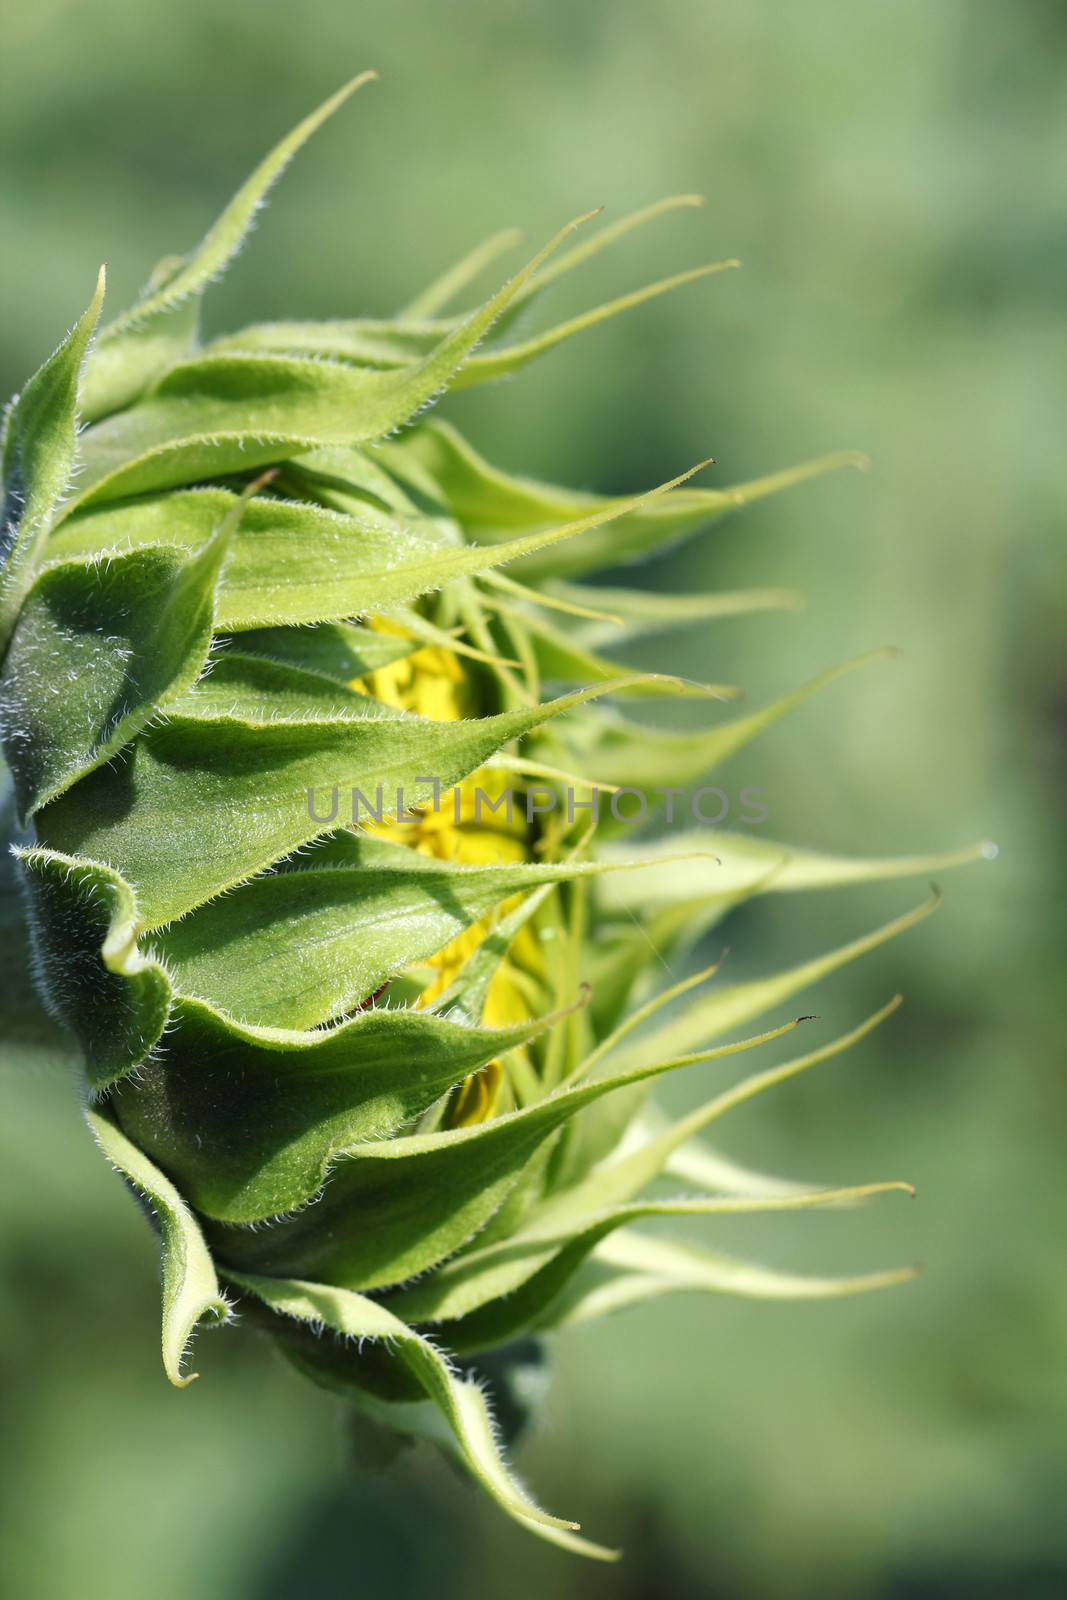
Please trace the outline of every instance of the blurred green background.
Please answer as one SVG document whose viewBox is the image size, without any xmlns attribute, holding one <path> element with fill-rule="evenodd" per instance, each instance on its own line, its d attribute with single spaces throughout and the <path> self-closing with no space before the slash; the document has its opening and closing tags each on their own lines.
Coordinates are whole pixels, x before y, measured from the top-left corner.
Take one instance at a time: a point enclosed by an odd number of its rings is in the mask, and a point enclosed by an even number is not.
<svg viewBox="0 0 1067 1600">
<path fill-rule="evenodd" d="M 1063 1056 L 1065 672 L 1062 538 L 1067 142 L 1067 7 L 1059 0 L 647 0 L 302 0 L 302 4 L 40 0 L 5 8 L 0 366 L 11 391 L 77 315 L 105 258 L 117 309 L 161 254 L 191 244 L 264 149 L 344 76 L 373 64 L 382 76 L 303 152 L 207 314 L 212 328 L 261 316 L 384 314 L 482 235 L 519 221 L 537 243 L 572 214 L 603 203 L 610 218 L 669 192 L 703 191 L 707 209 L 671 217 L 561 287 L 550 310 L 562 312 L 681 267 L 736 253 L 746 265 L 585 335 L 516 383 L 463 397 L 450 411 L 501 464 L 600 489 L 643 487 L 712 452 L 723 483 L 847 445 L 869 451 L 875 470 L 821 481 L 725 522 L 658 565 L 648 580 L 673 588 L 783 584 L 806 592 L 807 610 L 729 622 L 649 646 L 657 665 L 743 684 L 754 702 L 863 647 L 892 641 L 903 655 L 840 684 L 734 762 L 726 787 L 765 786 L 773 837 L 844 850 L 937 849 L 992 835 L 1001 857 L 949 878 L 939 915 L 811 996 L 829 1037 L 903 988 L 906 1009 L 858 1054 L 739 1113 L 723 1139 L 738 1157 L 804 1179 L 914 1178 L 919 1202 L 719 1230 L 727 1245 L 778 1262 L 846 1269 L 922 1260 L 922 1279 L 892 1294 L 812 1307 L 679 1298 L 560 1341 L 551 1403 L 519 1463 L 545 1501 L 627 1551 L 620 1568 L 591 1568 L 523 1537 L 434 1460 L 417 1455 L 385 1477 L 352 1477 L 334 1404 L 289 1373 L 249 1335 L 205 1336 L 192 1390 L 170 1392 L 158 1364 L 155 1243 L 81 1128 L 72 1083 L 43 1050 L 0 1071 L 0 1582 L 11 1599 L 267 1600 L 309 1594 L 805 1597 L 1053 1596 L 1067 1585 Z M 728 931 L 737 976 L 855 935 L 922 896 L 921 884 L 781 900 L 749 909 Z"/>
</svg>

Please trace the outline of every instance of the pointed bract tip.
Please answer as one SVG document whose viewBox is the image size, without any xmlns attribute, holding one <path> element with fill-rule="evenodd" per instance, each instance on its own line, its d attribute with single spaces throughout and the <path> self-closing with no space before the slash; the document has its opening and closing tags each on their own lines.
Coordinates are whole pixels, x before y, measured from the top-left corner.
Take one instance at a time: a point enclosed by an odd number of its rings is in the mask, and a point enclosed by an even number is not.
<svg viewBox="0 0 1067 1600">
<path fill-rule="evenodd" d="M 563 225 L 519 276 L 528 277 L 536 271 L 543 261 L 554 252 L 569 235 L 601 213 L 603 206 L 574 217 Z"/>
<path fill-rule="evenodd" d="M 572 218 L 561 228 L 556 236 L 556 242 L 561 240 L 572 232 L 601 215 L 606 207 L 601 205 Z"/>
<path fill-rule="evenodd" d="M 102 263 L 99 267 L 92 296 L 88 306 L 80 321 L 83 326 L 89 326 L 90 332 L 95 329 L 102 307 L 105 296 L 107 280 L 107 270 L 106 263 Z"/>
<path fill-rule="evenodd" d="M 349 79 L 311 115 L 320 122 L 328 117 L 337 109 L 353 94 L 368 83 L 378 79 L 379 75 L 376 69 L 367 69 Z"/>
<path fill-rule="evenodd" d="M 267 469 L 246 485 L 241 496 L 242 500 L 248 500 L 278 477 L 281 469 L 275 466 Z"/>
<path fill-rule="evenodd" d="M 724 949 L 719 958 L 683 981 L 684 989 L 695 987 L 716 975 L 729 952 L 728 949 Z"/>
</svg>

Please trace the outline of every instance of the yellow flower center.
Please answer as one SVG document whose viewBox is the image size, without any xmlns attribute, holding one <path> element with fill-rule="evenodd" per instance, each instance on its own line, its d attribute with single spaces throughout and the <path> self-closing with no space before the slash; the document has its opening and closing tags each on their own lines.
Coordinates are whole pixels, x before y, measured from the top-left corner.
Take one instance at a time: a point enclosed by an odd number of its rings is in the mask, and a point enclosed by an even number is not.
<svg viewBox="0 0 1067 1600">
<path fill-rule="evenodd" d="M 468 865 L 511 864 L 531 859 L 529 828 L 524 815 L 493 813 L 479 796 L 495 802 L 507 787 L 508 776 L 492 768 L 481 768 L 441 800 L 440 806 L 423 808 L 412 821 L 373 823 L 368 829 L 373 835 L 399 842 L 436 859 Z M 441 646 L 427 645 L 398 661 L 370 673 L 352 684 L 378 701 L 438 721 L 457 720 L 471 713 L 469 681 L 456 654 Z M 528 926 L 523 928 L 500 964 L 487 994 L 482 1019 L 486 1026 L 499 1027 L 526 1021 L 532 1013 L 521 982 L 522 970 L 539 971 L 537 944 Z M 482 1121 L 507 1108 L 512 1096 L 503 1063 L 496 1059 L 466 1079 L 448 1109 L 447 1124 L 455 1127 Z M 485 937 L 518 901 L 510 900 L 451 941 L 428 962 L 437 974 L 419 995 L 417 1005 L 429 1005 L 447 990 Z M 407 638 L 406 631 L 382 618 L 371 623 L 378 630 Z"/>
</svg>

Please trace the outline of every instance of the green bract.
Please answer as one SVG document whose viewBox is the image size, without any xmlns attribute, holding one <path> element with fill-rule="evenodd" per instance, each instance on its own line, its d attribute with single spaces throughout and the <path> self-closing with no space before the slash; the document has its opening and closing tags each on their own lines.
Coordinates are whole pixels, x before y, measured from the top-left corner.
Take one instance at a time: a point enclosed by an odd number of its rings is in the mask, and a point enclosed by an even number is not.
<svg viewBox="0 0 1067 1600">
<path fill-rule="evenodd" d="M 928 872 L 973 856 L 844 860 L 703 827 L 635 843 L 610 814 L 595 831 L 567 800 L 624 785 L 642 805 L 697 781 L 843 668 L 752 713 L 716 716 L 697 734 L 651 729 L 604 708 L 603 696 L 735 692 L 631 671 L 614 654 L 639 634 L 794 601 L 782 591 L 676 596 L 575 582 L 596 568 L 644 557 L 745 503 L 857 458 L 839 455 L 722 492 L 677 480 L 638 496 L 606 498 L 505 475 L 426 407 L 445 391 L 505 376 L 600 319 L 715 269 L 684 273 L 516 343 L 514 315 L 561 275 L 691 195 L 575 237 L 573 223 L 473 312 L 449 309 L 514 236 L 491 239 L 392 320 L 251 326 L 204 348 L 197 333 L 200 296 L 231 259 L 268 188 L 300 143 L 365 79 L 357 79 L 299 127 L 257 170 L 195 252 L 162 265 L 139 304 L 98 330 L 103 280 L 82 319 L 9 408 L 4 445 L 5 536 L 0 618 L 8 832 L 20 864 L 39 998 L 79 1041 L 92 1128 L 105 1155 L 155 1212 L 163 1242 L 165 1371 L 179 1385 L 195 1327 L 241 1308 L 301 1369 L 377 1421 L 442 1443 L 516 1521 L 572 1550 L 607 1555 L 531 1500 L 507 1469 L 479 1359 L 505 1384 L 515 1341 L 682 1289 L 779 1297 L 844 1295 L 900 1280 L 908 1271 L 826 1279 L 777 1272 L 640 1229 L 643 1220 L 849 1204 L 905 1184 L 818 1190 L 744 1171 L 701 1142 L 702 1131 L 738 1103 L 854 1044 L 895 1006 L 784 1065 L 764 1066 L 673 1124 L 649 1098 L 657 1077 L 764 1045 L 798 1025 L 759 1030 L 757 1018 L 925 915 L 933 901 L 847 947 L 759 980 L 697 989 L 709 973 L 659 992 L 662 954 L 682 950 L 745 898 Z M 509 825 L 497 814 L 504 784 L 528 804 L 535 784 L 542 798 Z M 351 790 L 378 804 L 378 825 L 365 832 L 345 809 Z M 493 811 L 482 832 L 472 774 L 490 786 Z"/>
</svg>

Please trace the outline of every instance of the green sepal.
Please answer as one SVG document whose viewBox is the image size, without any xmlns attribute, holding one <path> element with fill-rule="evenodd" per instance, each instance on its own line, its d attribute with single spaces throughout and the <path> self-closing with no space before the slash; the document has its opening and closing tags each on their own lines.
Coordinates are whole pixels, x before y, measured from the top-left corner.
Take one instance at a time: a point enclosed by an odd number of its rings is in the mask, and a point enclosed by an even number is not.
<svg viewBox="0 0 1067 1600">
<path fill-rule="evenodd" d="M 588 1323 L 670 1293 L 692 1292 L 722 1294 L 765 1300 L 814 1300 L 842 1298 L 901 1285 L 917 1277 L 917 1268 L 905 1267 L 860 1274 L 829 1276 L 790 1273 L 705 1249 L 689 1241 L 647 1237 L 635 1232 L 617 1233 L 597 1249 L 594 1258 L 570 1284 L 537 1324 L 538 1331 L 559 1330 Z"/>
<path fill-rule="evenodd" d="M 527 1228 L 496 1244 L 462 1253 L 416 1284 L 386 1298 L 384 1304 L 409 1323 L 448 1323 L 448 1347 L 457 1355 L 469 1354 L 510 1340 L 532 1327 L 540 1326 L 546 1309 L 561 1294 L 588 1256 L 616 1231 L 640 1220 L 795 1211 L 853 1203 L 893 1191 L 913 1193 L 908 1185 L 886 1182 L 794 1194 L 712 1199 L 649 1200 L 610 1208 L 578 1219 L 562 1230 Z"/>
<path fill-rule="evenodd" d="M 142 1065 L 161 1039 L 170 1012 L 172 990 L 169 978 L 157 961 L 137 948 L 139 910 L 133 890 L 119 874 L 104 865 L 37 847 L 17 849 L 25 874 L 38 989 L 53 1014 L 75 1035 L 82 1049 L 89 1088 L 97 1093 Z"/>
<path fill-rule="evenodd" d="M 539 706 L 466 721 L 432 722 L 410 716 L 347 715 L 311 722 L 253 722 L 222 716 L 172 716 L 164 726 L 146 728 L 121 766 L 97 770 L 37 814 L 38 836 L 52 848 L 108 862 L 137 890 L 143 927 L 150 929 L 168 923 L 344 822 L 324 797 L 328 786 L 348 798 L 354 785 L 373 800 L 379 784 L 388 800 L 402 789 L 407 806 L 423 805 L 482 765 L 501 746 L 600 692 L 595 688 Z"/>
<path fill-rule="evenodd" d="M 674 594 L 659 591 L 551 580 L 539 591 L 531 591 L 541 604 L 586 612 L 587 619 L 574 625 L 573 634 L 588 649 L 622 644 L 660 632 L 765 610 L 798 610 L 804 602 L 798 592 L 781 589 L 761 589 Z"/>
<path fill-rule="evenodd" d="M 664 1061 L 588 1084 L 558 1090 L 534 1104 L 475 1125 L 360 1144 L 340 1153 L 316 1205 L 254 1230 L 213 1226 L 209 1234 L 219 1261 L 241 1270 L 306 1275 L 347 1288 L 366 1290 L 397 1284 L 437 1264 L 470 1240 L 502 1205 L 532 1156 L 568 1120 L 606 1094 L 696 1063 L 742 1051 L 779 1035 L 787 1028 L 674 1061 Z"/>
<path fill-rule="evenodd" d="M 801 1057 L 749 1076 L 628 1150 L 619 1151 L 619 1134 L 604 1139 L 599 1150 L 591 1140 L 584 1152 L 584 1161 L 575 1161 L 572 1172 L 558 1174 L 558 1189 L 546 1199 L 536 1216 L 539 1224 L 548 1227 L 565 1225 L 595 1209 L 628 1202 L 664 1172 L 671 1157 L 708 1126 L 738 1106 L 852 1048 L 895 1012 L 902 1000 L 899 994 L 856 1028 Z M 632 1102 L 629 1108 L 631 1121 L 636 1108 Z M 605 1134 L 603 1124 L 596 1131 Z"/>
<path fill-rule="evenodd" d="M 379 439 L 411 418 L 448 383 L 520 287 L 576 225 L 571 223 L 491 298 L 417 360 L 385 372 L 335 362 L 265 354 L 207 353 L 171 366 L 134 405 L 91 426 L 84 436 L 82 475 L 75 504 L 97 503 L 274 464 L 321 446 L 348 445 Z"/>
<path fill-rule="evenodd" d="M 499 1452 L 485 1398 L 477 1382 L 458 1378 L 444 1356 L 426 1339 L 374 1301 L 352 1292 L 313 1282 L 228 1273 L 235 1286 L 257 1296 L 276 1313 L 338 1334 L 351 1345 L 361 1346 L 364 1341 L 383 1343 L 446 1420 L 457 1456 L 475 1479 L 508 1514 L 532 1532 L 579 1553 L 612 1560 L 614 1554 L 576 1537 L 577 1524 L 553 1517 L 539 1509 L 510 1475 Z M 358 1360 L 353 1354 L 354 1383 L 358 1384 Z"/>
<path fill-rule="evenodd" d="M 213 349 L 317 357 L 372 370 L 398 368 L 414 360 L 424 359 L 449 330 L 449 323 L 355 319 L 311 322 L 278 322 L 253 325 L 221 339 Z M 512 376 L 563 342 L 601 322 L 708 275 L 738 265 L 727 260 L 684 271 L 586 311 L 521 342 L 473 352 L 452 375 L 450 388 L 460 390 Z"/>
<path fill-rule="evenodd" d="M 369 505 L 379 510 L 414 517 L 420 516 L 419 508 L 394 476 L 387 472 L 378 459 L 379 444 L 369 446 L 339 445 L 317 448 L 300 454 L 287 463 L 283 475 L 284 485 L 292 485 L 291 498 L 313 501 L 343 511 L 353 512 Z"/>
<path fill-rule="evenodd" d="M 886 659 L 892 652 L 879 650 L 848 660 L 815 677 L 797 689 L 758 709 L 707 729 L 676 731 L 630 722 L 620 716 L 572 719 L 560 737 L 572 761 L 592 783 L 634 790 L 643 795 L 648 806 L 658 805 L 665 789 L 689 786 L 723 763 L 782 718 L 790 714 L 812 696 L 859 666 Z M 625 815 L 634 815 L 631 802 Z"/>
<path fill-rule="evenodd" d="M 859 938 L 822 955 L 762 977 L 710 990 L 704 997 L 691 1000 L 676 1018 L 624 1042 L 606 1054 L 613 1069 L 635 1064 L 650 1054 L 673 1056 L 695 1048 L 790 1001 L 811 986 L 921 922 L 937 908 L 941 896 L 936 892 L 918 907 Z M 640 1087 L 599 1104 L 568 1131 L 565 1160 L 560 1163 L 558 1182 L 574 1183 L 612 1152 L 645 1101 L 644 1089 Z"/>
<path fill-rule="evenodd" d="M 91 303 L 66 338 L 9 405 L 5 416 L 2 451 L 3 506 L 0 527 L 0 660 L 2 664 L 18 611 L 32 582 L 50 529 L 71 483 L 78 445 L 78 394 L 80 374 L 98 319 L 104 296 L 105 275 L 102 267 Z"/>
<path fill-rule="evenodd" d="M 504 473 L 480 456 L 451 424 L 439 419 L 423 420 L 396 439 L 383 442 L 377 452 L 391 472 L 416 493 L 447 511 L 473 536 L 485 542 L 501 540 L 563 520 L 583 516 L 612 500 Z M 586 537 L 579 546 L 534 552 L 516 565 L 519 575 L 527 582 L 548 578 L 575 576 L 644 557 L 734 510 L 798 483 L 847 465 L 863 466 L 863 456 L 842 452 L 724 490 L 680 488 L 654 504 L 633 511 L 601 533 Z"/>
<path fill-rule="evenodd" d="M 343 684 L 348 684 L 405 658 L 420 647 L 419 640 L 400 638 L 349 623 L 337 622 L 302 628 L 273 627 L 247 631 L 240 636 L 240 651 L 263 656 L 270 660 L 320 674 Z"/>
<path fill-rule="evenodd" d="M 199 1375 L 182 1371 L 190 1343 L 201 1321 L 217 1324 L 229 1321 L 232 1309 L 219 1286 L 212 1260 L 194 1216 L 176 1188 L 115 1125 L 106 1110 L 100 1108 L 87 1110 L 86 1119 L 104 1155 L 144 1202 L 158 1222 L 162 1249 L 163 1281 L 162 1353 L 165 1372 L 175 1387 L 185 1387 Z"/>
<path fill-rule="evenodd" d="M 668 680 L 642 679 L 634 668 L 612 660 L 596 652 L 539 616 L 533 615 L 527 610 L 517 613 L 513 607 L 491 600 L 506 615 L 517 616 L 521 630 L 530 643 L 539 674 L 544 681 L 562 684 L 613 683 L 629 679 L 628 694 L 637 697 L 656 697 L 669 693 L 676 696 L 727 700 L 735 698 L 740 691 L 730 685 Z"/>
<path fill-rule="evenodd" d="M 644 494 L 596 505 L 578 517 L 508 541 L 482 546 L 464 543 L 450 524 L 364 508 L 348 515 L 309 503 L 255 496 L 244 505 L 218 600 L 217 627 L 222 631 L 335 621 L 398 607 L 456 580 L 484 573 L 536 551 L 583 535 L 630 513 L 634 507 L 653 501 L 693 474 L 689 472 Z M 63 524 L 51 542 L 50 555 L 106 555 L 135 546 L 165 544 L 198 548 L 240 503 L 237 496 L 224 489 L 196 489 L 89 507 Z"/>
<path fill-rule="evenodd" d="M 376 76 L 371 72 L 354 77 L 281 140 L 240 188 L 199 245 L 188 257 L 173 259 L 155 276 L 140 301 L 103 329 L 86 371 L 83 386 L 83 412 L 92 421 L 131 403 L 157 375 L 183 357 L 195 346 L 199 322 L 199 301 L 207 287 L 222 275 L 238 250 L 268 192 L 301 146 L 353 92 Z"/>
<path fill-rule="evenodd" d="M 229 533 L 223 527 L 194 555 L 177 548 L 139 549 L 107 559 L 53 563 L 41 571 L 22 606 L 11 641 L 2 690 L 4 744 L 23 814 L 31 813 L 118 753 L 143 728 L 166 697 L 192 685 L 202 670 L 211 645 L 215 591 Z"/>
<path fill-rule="evenodd" d="M 704 934 L 731 910 L 755 896 L 841 887 L 935 874 L 987 857 L 990 847 L 987 841 L 956 851 L 897 857 L 848 857 L 801 849 L 766 839 L 756 832 L 744 834 L 713 829 L 692 829 L 649 844 L 619 846 L 608 842 L 601 851 L 602 859 L 649 863 L 628 872 L 624 881 L 608 877 L 598 886 L 598 910 L 607 917 L 618 916 L 620 930 L 633 946 L 633 926 L 628 914 L 630 907 L 640 904 L 643 928 L 655 947 L 665 951 L 684 939 L 687 944 Z"/>
<path fill-rule="evenodd" d="M 199 719 L 223 719 L 257 725 L 388 716 L 400 720 L 405 714 L 394 707 L 382 704 L 350 684 L 316 670 L 244 651 L 246 634 L 235 635 L 233 646 L 219 651 L 206 675 L 165 702 L 166 715 Z M 316 629 L 290 629 L 298 647 L 301 635 Z"/>
<path fill-rule="evenodd" d="M 819 956 L 764 976 L 720 987 L 712 986 L 704 996 L 693 999 L 676 1017 L 610 1052 L 612 1067 L 632 1063 L 651 1050 L 659 1054 L 676 1054 L 698 1047 L 732 1029 L 793 1000 L 799 993 L 924 921 L 940 904 L 941 894 L 935 889 L 926 901 L 864 935 Z"/>
<path fill-rule="evenodd" d="M 162 957 L 180 994 L 198 997 L 239 1021 L 299 1030 L 331 1022 L 367 1000 L 405 966 L 428 959 L 510 897 L 541 886 L 597 875 L 605 870 L 599 863 L 575 863 L 463 866 L 425 856 L 404 846 L 347 832 L 300 859 L 296 869 L 262 876 L 203 906 L 154 936 L 153 947 Z"/>
<path fill-rule="evenodd" d="M 570 338 L 618 315 L 711 275 L 740 266 L 736 260 L 725 260 L 706 264 L 680 272 L 593 307 L 520 342 L 498 345 L 475 353 L 456 374 L 451 388 L 459 391 L 513 376 Z"/>
<path fill-rule="evenodd" d="M 691 1138 L 670 1152 L 664 1163 L 662 1176 L 675 1179 L 692 1189 L 718 1194 L 749 1196 L 765 1194 L 794 1195 L 825 1187 L 825 1182 L 816 1183 L 783 1178 L 736 1161 L 699 1138 Z M 634 1138 L 643 1142 L 665 1128 L 669 1120 L 664 1113 L 649 1104 L 634 1123 Z"/>
<path fill-rule="evenodd" d="M 699 208 L 705 202 L 699 194 L 686 193 L 662 198 L 595 229 L 582 236 L 577 244 L 560 253 L 534 276 L 502 319 L 498 329 L 520 314 L 527 304 L 555 283 L 635 231 L 669 213 L 684 209 Z"/>
<path fill-rule="evenodd" d="M 426 1011 L 369 1008 L 333 1029 L 303 1032 L 239 1026 L 200 1002 L 178 999 L 164 1049 L 112 1095 L 113 1113 L 131 1138 L 172 1175 L 199 1211 L 218 1220 L 241 1223 L 289 1211 L 309 1201 L 321 1189 L 336 1154 L 357 1141 L 389 1137 L 412 1122 L 445 1091 L 496 1056 L 529 1042 L 555 1019 L 543 1016 L 510 1027 L 475 1028 Z"/>
<path fill-rule="evenodd" d="M 577 245 L 559 255 L 532 278 L 494 330 L 494 334 L 500 331 L 518 311 L 546 288 L 631 232 L 671 211 L 703 205 L 702 197 L 694 194 L 682 194 L 661 199 L 600 228 L 586 237 Z M 415 297 L 400 315 L 408 320 L 439 315 L 497 256 L 521 242 L 521 232 L 509 228 L 493 236 L 476 247 Z"/>
<path fill-rule="evenodd" d="M 59 1066 L 76 1070 L 82 1057 L 78 1044 L 68 1030 L 50 1013 L 34 981 L 32 948 L 22 868 L 12 847 L 27 842 L 17 823 L 11 781 L 0 757 L 0 947 L 5 955 L 0 967 L 0 1014 L 3 1018 L 3 1034 L 0 1038 L 0 1073 L 10 1067 L 31 1065 Z"/>
<path fill-rule="evenodd" d="M 326 359 L 365 369 L 384 371 L 393 370 L 425 358 L 458 324 L 458 319 L 401 319 L 375 318 L 276 321 L 252 324 L 213 340 L 208 349 L 213 353 L 250 353 Z"/>
</svg>

